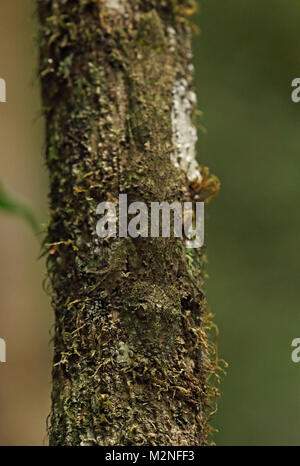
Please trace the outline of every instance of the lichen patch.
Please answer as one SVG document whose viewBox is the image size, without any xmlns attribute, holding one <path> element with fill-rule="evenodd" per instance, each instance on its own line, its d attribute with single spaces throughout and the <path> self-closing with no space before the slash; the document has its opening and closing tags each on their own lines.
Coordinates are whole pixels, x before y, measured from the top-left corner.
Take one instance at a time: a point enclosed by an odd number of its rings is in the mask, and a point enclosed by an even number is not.
<svg viewBox="0 0 300 466">
<path fill-rule="evenodd" d="M 171 160 L 174 165 L 184 171 L 191 182 L 201 182 L 201 174 L 198 168 L 198 164 L 196 160 L 196 154 L 197 130 L 192 119 L 193 113 L 196 103 L 196 95 L 194 91 L 190 90 L 186 79 L 182 78 L 179 80 L 175 81 L 173 91 L 172 120 L 173 138 L 174 150 L 171 156 Z"/>
<path fill-rule="evenodd" d="M 120 14 L 124 14 L 125 10 L 124 4 L 123 0 L 106 0 L 106 6 L 107 8 L 117 10 Z"/>
</svg>

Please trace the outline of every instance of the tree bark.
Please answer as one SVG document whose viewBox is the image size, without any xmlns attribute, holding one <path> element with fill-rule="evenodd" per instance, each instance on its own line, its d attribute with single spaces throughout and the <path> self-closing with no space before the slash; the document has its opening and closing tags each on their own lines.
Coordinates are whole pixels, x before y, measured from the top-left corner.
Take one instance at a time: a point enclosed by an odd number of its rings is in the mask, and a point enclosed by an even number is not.
<svg viewBox="0 0 300 466">
<path fill-rule="evenodd" d="M 55 319 L 52 406 L 49 429 L 50 445 L 203 445 L 211 442 L 208 420 L 217 391 L 209 381 L 217 366 L 215 347 L 208 339 L 207 334 L 211 324 L 203 289 L 205 256 L 202 249 L 186 249 L 184 240 L 179 238 L 98 238 L 96 231 L 96 205 L 107 200 L 117 204 L 119 193 L 127 193 L 129 202 L 196 201 L 215 194 L 217 182 L 198 166 L 195 160 L 196 131 L 193 123 L 195 107 L 190 26 L 185 16 L 193 6 L 191 0 L 38 0 L 40 23 L 40 71 L 46 126 L 46 158 L 50 176 L 50 206 L 51 218 L 45 243 Z"/>
</svg>

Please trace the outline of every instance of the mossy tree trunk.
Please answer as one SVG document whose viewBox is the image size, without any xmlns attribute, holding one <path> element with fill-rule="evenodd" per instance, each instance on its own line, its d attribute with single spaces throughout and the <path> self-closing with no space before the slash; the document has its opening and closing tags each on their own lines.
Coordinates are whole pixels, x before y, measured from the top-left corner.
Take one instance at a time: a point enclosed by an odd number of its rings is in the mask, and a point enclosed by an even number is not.
<svg viewBox="0 0 300 466">
<path fill-rule="evenodd" d="M 215 371 L 214 347 L 208 341 L 209 316 L 203 290 L 203 249 L 187 249 L 181 238 L 115 238 L 100 240 L 96 234 L 96 206 L 103 201 L 118 202 L 119 193 L 126 193 L 129 201 L 193 201 L 201 198 L 205 189 L 210 190 L 214 180 L 207 180 L 194 160 L 195 131 L 193 124 L 195 105 L 191 59 L 191 30 L 185 15 L 193 6 L 189 0 L 38 0 L 40 24 L 40 72 L 46 124 L 46 158 L 50 176 L 50 204 L 51 218 L 45 243 L 48 253 L 48 273 L 51 280 L 55 323 L 52 404 L 49 431 L 51 445 L 202 445 L 210 442 L 208 421 L 212 398 L 217 394 L 207 380 Z"/>
</svg>

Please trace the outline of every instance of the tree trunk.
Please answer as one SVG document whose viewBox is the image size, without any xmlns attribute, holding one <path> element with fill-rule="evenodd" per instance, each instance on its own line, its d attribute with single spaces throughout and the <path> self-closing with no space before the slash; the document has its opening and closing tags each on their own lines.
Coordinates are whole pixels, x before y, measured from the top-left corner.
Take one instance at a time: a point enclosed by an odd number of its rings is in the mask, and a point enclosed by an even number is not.
<svg viewBox="0 0 300 466">
<path fill-rule="evenodd" d="M 185 16 L 193 6 L 189 0 L 38 0 L 40 23 L 40 70 L 46 126 L 46 159 L 50 174 L 50 204 L 51 218 L 45 243 L 55 319 L 52 406 L 49 429 L 50 445 L 201 445 L 210 443 L 208 419 L 217 390 L 207 381 L 216 370 L 215 348 L 207 339 L 210 322 L 203 290 L 204 249 L 187 249 L 182 238 L 99 238 L 96 233 L 96 206 L 105 200 L 118 204 L 119 193 L 128 194 L 128 202 L 196 201 L 215 194 L 217 182 L 198 167 L 195 158 L 196 131 L 193 122 L 195 107 L 190 25 Z"/>
</svg>

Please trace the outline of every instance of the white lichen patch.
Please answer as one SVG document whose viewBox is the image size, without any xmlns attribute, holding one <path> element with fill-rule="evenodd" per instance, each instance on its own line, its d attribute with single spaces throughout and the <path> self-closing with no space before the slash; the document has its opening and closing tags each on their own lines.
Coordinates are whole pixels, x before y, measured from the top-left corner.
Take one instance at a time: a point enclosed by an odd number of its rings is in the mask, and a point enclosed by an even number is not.
<svg viewBox="0 0 300 466">
<path fill-rule="evenodd" d="M 176 49 L 176 43 L 177 45 L 176 38 L 176 32 L 174 28 L 170 26 L 167 28 L 167 32 L 169 37 L 169 52 L 174 53 Z"/>
<path fill-rule="evenodd" d="M 202 177 L 200 172 L 198 169 L 198 164 L 196 160 L 196 153 L 197 131 L 192 119 L 193 111 L 196 104 L 196 93 L 190 90 L 187 80 L 183 78 L 175 82 L 173 90 L 172 120 L 173 138 L 174 151 L 171 156 L 171 160 L 174 165 L 184 171 L 191 182 L 201 182 Z"/>
<path fill-rule="evenodd" d="M 127 363 L 129 363 L 133 355 L 133 353 L 130 349 L 128 345 L 127 346 L 124 342 L 120 342 L 119 347 L 117 351 L 117 362 L 122 364 Z"/>
<path fill-rule="evenodd" d="M 106 2 L 105 3 L 107 8 L 117 10 L 119 13 L 124 14 L 125 12 L 124 0 L 106 0 Z"/>
</svg>

